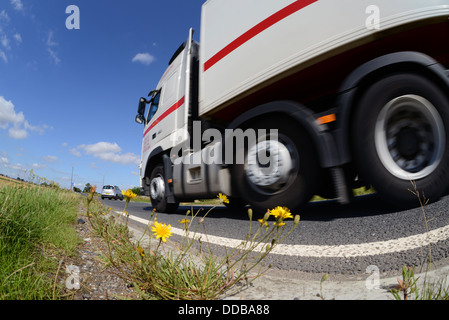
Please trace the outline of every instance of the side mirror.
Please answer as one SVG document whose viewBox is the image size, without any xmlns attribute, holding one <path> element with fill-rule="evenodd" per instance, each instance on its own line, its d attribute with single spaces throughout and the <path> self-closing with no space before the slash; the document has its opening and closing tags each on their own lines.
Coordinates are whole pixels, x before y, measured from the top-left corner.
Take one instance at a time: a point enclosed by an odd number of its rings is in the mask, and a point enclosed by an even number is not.
<svg viewBox="0 0 449 320">
<path fill-rule="evenodd" d="M 144 118 L 144 117 L 138 114 L 139 115 L 136 115 L 135 121 L 140 124 L 143 124 L 145 119 Z"/>
<path fill-rule="evenodd" d="M 145 114 L 146 104 L 148 103 L 146 99 L 144 98 L 140 98 L 138 108 L 138 113 L 136 117 L 135 121 L 140 124 L 144 123 L 145 121 L 144 112 Z"/>
</svg>

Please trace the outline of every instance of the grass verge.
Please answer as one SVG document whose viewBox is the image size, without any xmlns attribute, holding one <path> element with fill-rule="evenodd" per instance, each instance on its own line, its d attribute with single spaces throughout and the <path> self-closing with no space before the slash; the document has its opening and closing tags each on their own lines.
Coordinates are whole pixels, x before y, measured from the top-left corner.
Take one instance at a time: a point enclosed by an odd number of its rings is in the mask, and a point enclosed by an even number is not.
<svg viewBox="0 0 449 320">
<path fill-rule="evenodd" d="M 40 187 L 28 184 L 0 184 L 0 300 L 28 300 L 59 299 L 64 298 L 60 295 L 59 285 L 56 281 L 59 262 L 63 257 L 74 253 L 79 241 L 76 231 L 73 225 L 76 220 L 80 197 L 75 194 L 55 188 Z"/>
</svg>

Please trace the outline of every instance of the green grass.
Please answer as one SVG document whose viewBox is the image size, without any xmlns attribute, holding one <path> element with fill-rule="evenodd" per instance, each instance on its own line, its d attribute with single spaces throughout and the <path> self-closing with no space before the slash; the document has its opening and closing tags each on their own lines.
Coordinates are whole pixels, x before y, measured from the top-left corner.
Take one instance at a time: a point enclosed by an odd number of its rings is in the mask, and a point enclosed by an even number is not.
<svg viewBox="0 0 449 320">
<path fill-rule="evenodd" d="M 73 254 L 79 242 L 76 231 L 73 226 L 76 220 L 79 201 L 79 196 L 72 193 L 52 188 L 39 187 L 26 184 L 0 184 L 0 299 L 14 300 L 59 299 L 55 276 L 59 265 L 58 261 L 65 256 Z"/>
</svg>

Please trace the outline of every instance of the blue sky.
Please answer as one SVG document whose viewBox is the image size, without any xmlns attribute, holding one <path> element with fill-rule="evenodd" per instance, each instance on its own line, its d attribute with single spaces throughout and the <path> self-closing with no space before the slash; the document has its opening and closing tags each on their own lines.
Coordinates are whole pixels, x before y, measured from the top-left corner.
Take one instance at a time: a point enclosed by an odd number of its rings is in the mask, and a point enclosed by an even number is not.
<svg viewBox="0 0 449 320">
<path fill-rule="evenodd" d="M 37 175 L 58 182 L 62 187 L 69 188 L 72 169 L 74 184 L 81 188 L 88 182 L 99 187 L 104 183 L 118 185 L 124 189 L 139 185 L 138 166 L 140 159 L 143 126 L 134 122 L 138 100 L 156 86 L 173 53 L 188 36 L 188 29 L 192 27 L 196 30 L 195 39 L 199 41 L 201 6 L 205 0 L 129 0 L 125 1 L 89 0 L 0 0 L 0 173 L 15 177 L 25 177 L 32 168 Z M 80 29 L 67 29 L 66 22 L 70 15 L 65 10 L 70 5 L 77 5 L 80 13 Z"/>
</svg>

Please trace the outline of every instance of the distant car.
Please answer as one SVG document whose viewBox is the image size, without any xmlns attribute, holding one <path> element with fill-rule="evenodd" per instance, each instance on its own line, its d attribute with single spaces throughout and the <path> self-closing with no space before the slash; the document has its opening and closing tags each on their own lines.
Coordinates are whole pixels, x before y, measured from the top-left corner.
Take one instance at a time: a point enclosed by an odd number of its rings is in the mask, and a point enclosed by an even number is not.
<svg viewBox="0 0 449 320">
<path fill-rule="evenodd" d="M 101 194 L 101 199 L 102 199 L 106 198 L 118 200 L 117 199 L 123 200 L 124 198 L 122 193 L 119 187 L 118 186 L 106 185 L 104 185 Z"/>
</svg>

